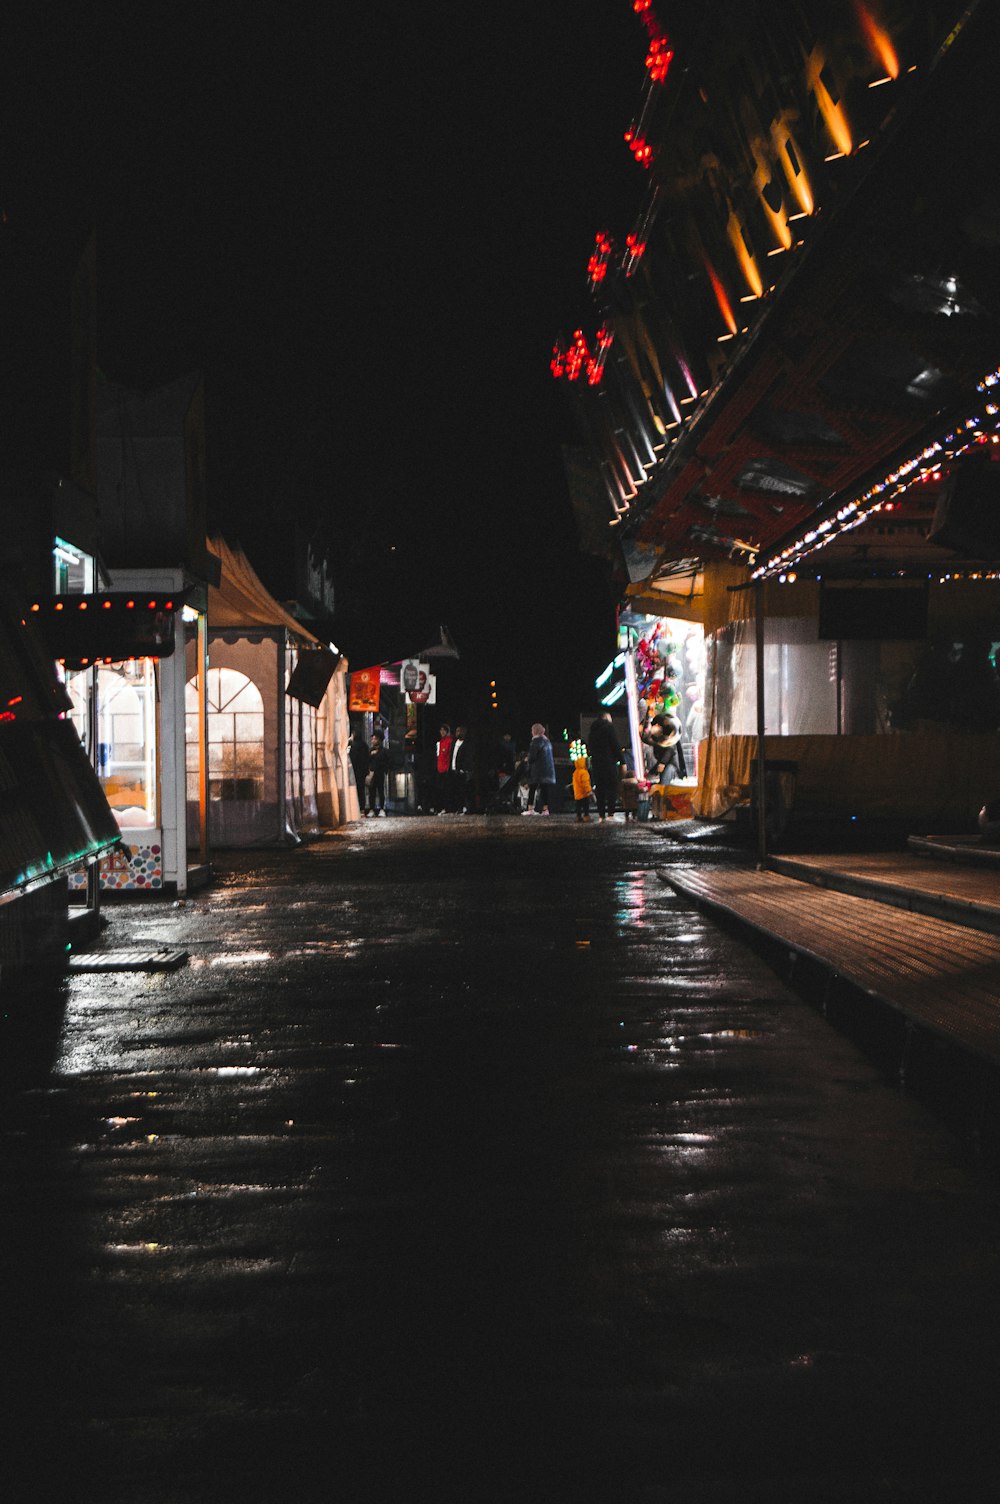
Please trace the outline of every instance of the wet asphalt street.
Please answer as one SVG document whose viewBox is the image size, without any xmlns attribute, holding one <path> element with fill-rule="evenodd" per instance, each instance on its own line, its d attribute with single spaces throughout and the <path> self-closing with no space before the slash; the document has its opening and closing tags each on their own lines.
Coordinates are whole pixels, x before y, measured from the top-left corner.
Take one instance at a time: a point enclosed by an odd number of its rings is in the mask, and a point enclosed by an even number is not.
<svg viewBox="0 0 1000 1504">
<path fill-rule="evenodd" d="M 58 997 L 8 1010 L 0 1086 L 0 1195 L 6 1384 L 3 1499 L 165 1504 L 289 1501 L 656 1504 L 719 1501 L 987 1500 L 997 1496 L 1000 1305 L 1000 1219 L 995 1184 L 921 1107 L 904 1097 L 748 950 L 672 894 L 654 868 L 677 853 L 654 827 L 577 827 L 571 819 L 370 821 L 298 851 L 221 855 L 215 885 L 183 905 L 113 907 L 103 945 L 182 944 L 191 962 L 175 974 L 75 975 Z"/>
</svg>

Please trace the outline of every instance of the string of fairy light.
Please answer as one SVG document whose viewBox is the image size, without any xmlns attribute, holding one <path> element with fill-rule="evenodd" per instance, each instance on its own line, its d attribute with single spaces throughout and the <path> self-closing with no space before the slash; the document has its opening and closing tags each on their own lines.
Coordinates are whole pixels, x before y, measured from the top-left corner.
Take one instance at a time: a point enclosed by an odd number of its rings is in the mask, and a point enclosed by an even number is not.
<svg viewBox="0 0 1000 1504">
<path fill-rule="evenodd" d="M 978 444 L 1000 443 L 997 420 L 1000 410 L 996 401 L 987 400 L 978 411 L 971 414 L 940 438 L 935 439 L 853 499 L 840 507 L 836 513 L 809 526 L 780 551 L 751 569 L 751 580 L 764 579 L 790 570 L 805 557 L 815 553 L 880 512 L 893 510 L 899 497 L 915 485 L 940 475 L 943 465 L 955 460 Z M 999 366 L 976 385 L 976 392 L 984 396 L 1000 384 Z M 941 582 L 958 578 L 994 579 L 999 577 L 997 571 L 976 571 L 971 573 L 942 575 Z M 995 430 L 991 433 L 984 431 L 991 426 Z"/>
</svg>

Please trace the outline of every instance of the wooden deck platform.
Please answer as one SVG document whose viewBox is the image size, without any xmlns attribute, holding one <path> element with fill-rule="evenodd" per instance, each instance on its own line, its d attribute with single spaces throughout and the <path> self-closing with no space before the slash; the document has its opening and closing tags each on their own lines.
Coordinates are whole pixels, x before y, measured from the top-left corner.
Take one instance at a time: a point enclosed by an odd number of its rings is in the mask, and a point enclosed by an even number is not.
<svg viewBox="0 0 1000 1504">
<path fill-rule="evenodd" d="M 1000 937 L 978 929 L 828 888 L 818 891 L 814 883 L 772 871 L 682 867 L 660 868 L 660 876 L 681 894 L 712 911 L 728 915 L 810 959 L 901 1013 L 907 1020 L 995 1064 L 1000 1064 Z M 852 867 L 864 859 L 849 858 Z"/>
<path fill-rule="evenodd" d="M 772 870 L 799 880 L 1000 935 L 1000 872 L 988 867 L 964 866 L 954 862 L 938 861 L 909 852 L 770 858 L 769 865 Z"/>
</svg>

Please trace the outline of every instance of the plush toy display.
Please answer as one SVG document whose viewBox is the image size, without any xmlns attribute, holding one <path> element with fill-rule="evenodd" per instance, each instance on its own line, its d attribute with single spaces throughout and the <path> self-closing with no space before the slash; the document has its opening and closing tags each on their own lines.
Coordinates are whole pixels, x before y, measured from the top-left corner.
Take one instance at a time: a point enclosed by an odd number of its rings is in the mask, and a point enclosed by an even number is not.
<svg viewBox="0 0 1000 1504">
<path fill-rule="evenodd" d="M 636 672 L 640 719 L 673 712 L 682 699 L 677 685 L 685 673 L 681 647 L 664 621 L 658 621 L 648 638 L 640 639 L 636 647 Z"/>
<path fill-rule="evenodd" d="M 652 624 L 646 636 L 639 639 L 634 648 L 638 710 L 640 727 L 657 716 L 674 716 L 683 721 L 684 735 L 692 741 L 700 740 L 704 730 L 703 686 L 706 663 L 706 651 L 703 633 L 696 627 L 661 619 Z"/>
</svg>

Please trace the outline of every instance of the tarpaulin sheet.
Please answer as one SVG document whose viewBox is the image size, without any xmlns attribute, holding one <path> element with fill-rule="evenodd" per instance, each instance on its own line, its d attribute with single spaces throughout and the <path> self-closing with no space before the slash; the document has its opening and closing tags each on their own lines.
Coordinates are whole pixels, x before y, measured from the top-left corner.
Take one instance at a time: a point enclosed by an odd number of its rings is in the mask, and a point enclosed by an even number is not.
<svg viewBox="0 0 1000 1504">
<path fill-rule="evenodd" d="M 111 848 L 119 839 L 120 831 L 73 725 L 65 720 L 47 719 L 4 723 L 0 730 L 0 897 L 65 872 L 84 859 Z"/>
</svg>

